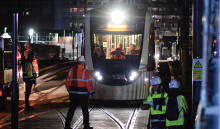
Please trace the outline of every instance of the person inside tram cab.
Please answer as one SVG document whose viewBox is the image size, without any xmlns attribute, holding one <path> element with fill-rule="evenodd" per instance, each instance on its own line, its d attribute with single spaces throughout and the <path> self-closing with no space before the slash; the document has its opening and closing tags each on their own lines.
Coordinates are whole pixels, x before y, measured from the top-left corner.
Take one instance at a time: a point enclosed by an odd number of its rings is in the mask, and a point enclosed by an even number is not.
<svg viewBox="0 0 220 129">
<path fill-rule="evenodd" d="M 121 54 L 121 50 L 122 49 L 118 48 L 115 50 L 115 54 L 111 56 L 111 59 L 126 59 L 124 55 Z"/>
<path fill-rule="evenodd" d="M 130 50 L 137 50 L 135 46 L 135 44 L 130 44 Z"/>
<path fill-rule="evenodd" d="M 103 47 L 99 47 L 99 45 L 95 45 L 95 47 L 93 53 L 96 53 L 96 49 L 99 48 L 101 48 L 101 52 L 104 56 L 105 55 L 106 58 L 106 52 L 105 52 Z"/>
<path fill-rule="evenodd" d="M 95 50 L 94 56 L 100 58 L 104 59 L 106 56 L 103 52 L 102 54 L 102 51 L 100 47 L 97 47 Z"/>
<path fill-rule="evenodd" d="M 110 54 L 113 55 L 115 54 L 116 49 L 118 49 L 118 47 L 121 51 L 121 54 L 124 55 L 125 55 L 125 50 L 122 49 L 123 47 L 121 43 L 120 42 L 117 46 L 117 48 L 115 48 L 110 51 Z"/>
</svg>

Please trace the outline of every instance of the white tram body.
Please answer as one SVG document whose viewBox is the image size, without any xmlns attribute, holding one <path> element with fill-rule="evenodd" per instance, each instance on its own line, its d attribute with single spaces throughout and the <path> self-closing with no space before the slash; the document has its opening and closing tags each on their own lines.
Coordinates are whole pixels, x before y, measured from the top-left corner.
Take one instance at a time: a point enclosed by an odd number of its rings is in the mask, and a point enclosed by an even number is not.
<svg viewBox="0 0 220 129">
<path fill-rule="evenodd" d="M 128 7 L 124 8 L 114 8 L 96 9 L 88 11 L 85 16 L 85 67 L 90 73 L 92 77 L 93 81 L 93 86 L 95 91 L 95 95 L 94 99 L 101 100 L 139 100 L 146 99 L 149 93 L 150 79 L 153 75 L 153 72 L 155 67 L 154 52 L 155 54 L 154 33 L 154 21 L 150 13 L 136 8 L 131 8 Z M 112 55 L 111 52 L 112 50 L 114 54 L 114 48 L 115 50 L 120 42 L 122 45 L 122 50 L 121 54 L 127 59 L 111 59 Z M 131 44 L 134 44 L 136 48 L 130 51 Z M 103 56 L 96 56 L 100 54 L 97 50 L 101 50 L 101 54 Z M 153 67 L 153 70 L 148 68 Z"/>
</svg>

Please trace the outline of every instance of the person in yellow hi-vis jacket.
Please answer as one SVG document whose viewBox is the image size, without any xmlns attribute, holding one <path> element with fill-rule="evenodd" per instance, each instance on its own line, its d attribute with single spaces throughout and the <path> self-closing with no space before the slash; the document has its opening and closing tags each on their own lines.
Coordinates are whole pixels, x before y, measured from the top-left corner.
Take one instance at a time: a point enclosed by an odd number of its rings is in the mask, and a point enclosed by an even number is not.
<svg viewBox="0 0 220 129">
<path fill-rule="evenodd" d="M 36 74 L 34 68 L 32 64 L 32 62 L 34 58 L 34 53 L 29 53 L 28 55 L 28 59 L 26 59 L 24 64 L 23 65 L 23 80 L 26 84 L 25 87 L 26 85 L 25 100 L 25 110 L 34 110 L 35 108 L 31 106 L 30 105 L 29 101 L 29 97 L 31 93 L 32 84 L 36 84 Z"/>
<path fill-rule="evenodd" d="M 152 76 L 151 82 L 150 82 L 152 86 L 152 93 L 148 96 L 147 100 L 142 103 L 145 104 L 149 104 L 150 106 L 150 118 L 151 124 L 153 129 L 164 129 L 166 126 L 166 111 L 165 98 L 167 97 L 167 93 L 161 93 L 161 91 L 160 89 L 162 81 L 160 77 L 156 76 L 154 76 L 153 78 Z"/>
<path fill-rule="evenodd" d="M 165 102 L 166 104 L 166 126 L 170 128 L 168 129 L 185 129 L 185 124 L 187 123 L 186 118 L 186 114 L 188 111 L 188 107 L 187 102 L 184 96 L 180 95 L 179 94 L 180 83 L 176 80 L 174 78 L 169 84 L 169 90 L 168 97 L 167 97 Z"/>
</svg>

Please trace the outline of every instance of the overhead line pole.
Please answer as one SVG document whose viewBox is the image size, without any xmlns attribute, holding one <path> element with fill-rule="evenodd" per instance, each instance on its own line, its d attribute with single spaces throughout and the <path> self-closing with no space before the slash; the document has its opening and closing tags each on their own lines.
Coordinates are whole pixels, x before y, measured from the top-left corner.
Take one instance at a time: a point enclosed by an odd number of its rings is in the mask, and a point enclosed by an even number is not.
<svg viewBox="0 0 220 129">
<path fill-rule="evenodd" d="M 18 13 L 14 13 L 13 16 L 13 46 L 12 44 L 13 50 L 13 72 L 12 76 L 13 74 L 12 83 L 12 89 L 11 106 L 11 128 L 14 129 L 18 129 L 18 111 L 19 95 L 19 91 L 17 79 L 17 40 L 18 24 Z"/>
</svg>

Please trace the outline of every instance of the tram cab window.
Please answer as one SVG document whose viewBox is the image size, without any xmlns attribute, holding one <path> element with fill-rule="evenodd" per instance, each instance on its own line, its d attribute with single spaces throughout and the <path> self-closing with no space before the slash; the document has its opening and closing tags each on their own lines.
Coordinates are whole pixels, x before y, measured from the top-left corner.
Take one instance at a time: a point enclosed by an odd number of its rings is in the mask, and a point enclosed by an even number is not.
<svg viewBox="0 0 220 129">
<path fill-rule="evenodd" d="M 138 67 L 140 60 L 140 56 L 142 41 L 142 34 L 119 35 L 111 34 L 94 34 L 92 45 L 94 47 L 92 48 L 93 54 L 93 62 L 95 63 L 94 66 L 99 68 L 103 66 L 105 67 L 120 68 L 125 68 Z M 115 53 L 116 49 L 120 49 L 121 51 L 121 55 L 125 57 L 123 60 L 117 60 L 111 57 L 116 54 Z M 98 50 L 98 55 L 97 52 L 97 48 Z M 131 50 L 131 46 L 133 46 L 132 48 Z"/>
</svg>

